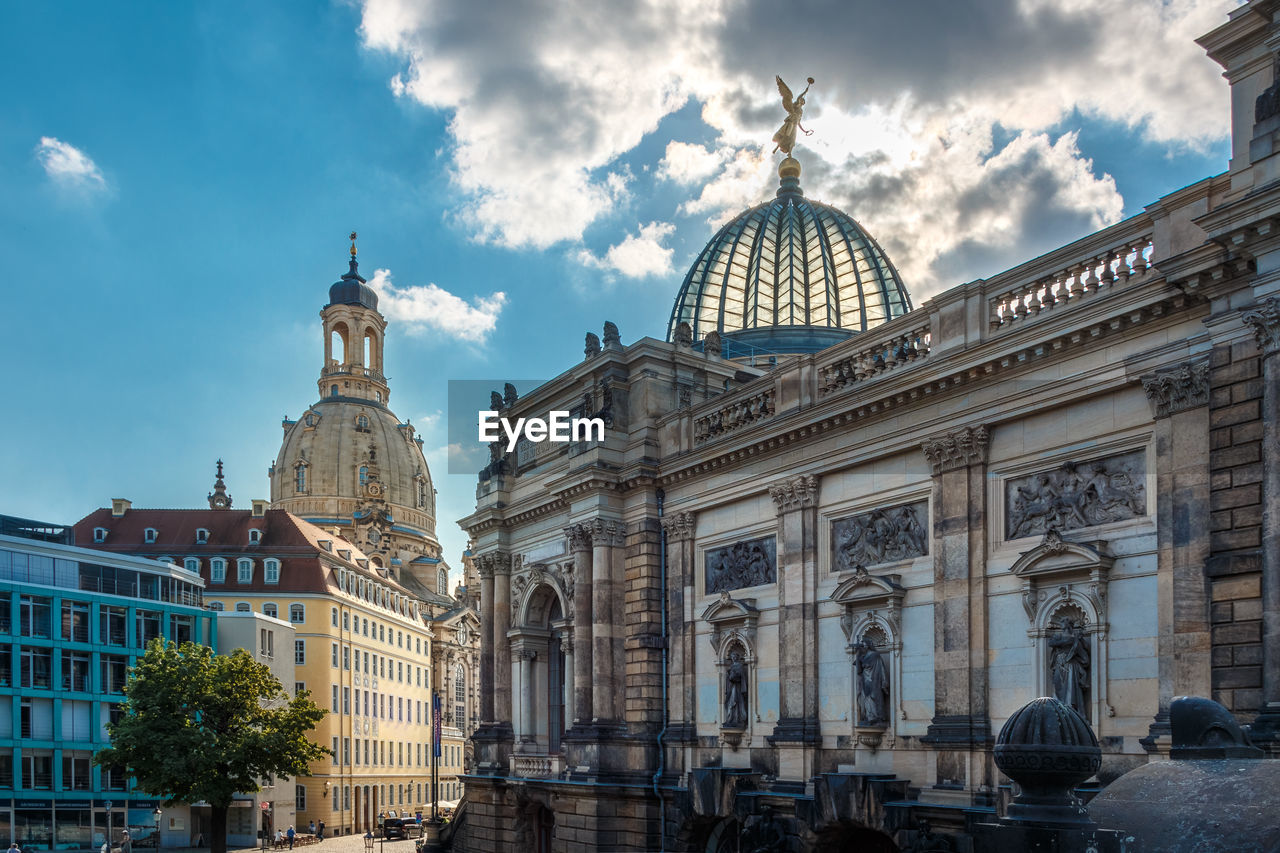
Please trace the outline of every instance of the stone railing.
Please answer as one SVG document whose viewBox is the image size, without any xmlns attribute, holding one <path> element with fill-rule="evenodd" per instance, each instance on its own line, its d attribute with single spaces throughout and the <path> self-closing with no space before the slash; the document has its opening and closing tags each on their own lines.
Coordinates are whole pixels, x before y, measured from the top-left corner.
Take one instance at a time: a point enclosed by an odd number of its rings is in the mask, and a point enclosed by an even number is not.
<svg viewBox="0 0 1280 853">
<path fill-rule="evenodd" d="M 771 386 L 763 389 L 756 388 L 739 392 L 726 403 L 721 398 L 719 407 L 708 414 L 698 418 L 694 423 L 694 443 L 701 443 L 725 434 L 751 425 L 771 416 L 775 410 L 775 389 Z"/>
<path fill-rule="evenodd" d="M 1001 275 L 989 280 L 985 289 L 991 295 L 988 301 L 990 329 L 1002 331 L 1043 313 L 1082 303 L 1099 294 L 1121 286 L 1131 278 L 1145 276 L 1151 272 L 1152 235 L 1150 222 L 1136 216 L 1131 233 L 1121 233 L 1108 245 L 1098 250 L 1085 249 L 1086 253 L 1067 259 L 1052 257 L 1041 259 L 1055 264 L 1051 272 L 1036 271 L 1024 278 L 1015 277 L 1023 268 L 1011 272 L 1014 280 L 1008 284 Z"/>
<path fill-rule="evenodd" d="M 833 361 L 818 366 L 818 393 L 823 396 L 928 356 L 930 344 L 930 317 L 926 315 L 914 317 L 914 323 L 904 331 L 901 323 L 892 323 L 890 330 L 873 329 L 854 339 L 859 342 L 869 339 L 852 353 L 846 352 Z"/>
<path fill-rule="evenodd" d="M 361 376 L 369 378 L 379 382 L 386 382 L 385 376 L 379 372 L 368 368 L 364 368 L 357 365 L 334 365 L 322 368 L 322 376 L 333 376 L 348 375 Z"/>
<path fill-rule="evenodd" d="M 564 772 L 564 760 L 562 755 L 541 755 L 515 754 L 510 756 L 510 775 L 514 777 L 541 778 L 557 778 Z"/>
</svg>

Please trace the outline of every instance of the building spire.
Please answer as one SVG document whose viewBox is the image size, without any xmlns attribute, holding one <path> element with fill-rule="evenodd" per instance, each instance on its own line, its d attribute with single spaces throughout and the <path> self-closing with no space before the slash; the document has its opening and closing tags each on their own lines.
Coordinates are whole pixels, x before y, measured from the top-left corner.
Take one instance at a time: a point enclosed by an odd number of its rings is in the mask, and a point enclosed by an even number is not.
<svg viewBox="0 0 1280 853">
<path fill-rule="evenodd" d="M 356 243 L 357 237 L 357 232 L 353 230 L 348 237 L 351 241 L 350 252 L 350 269 L 348 275 L 343 278 L 358 276 L 357 251 Z"/>
<path fill-rule="evenodd" d="M 232 505 L 232 498 L 227 492 L 223 472 L 223 460 L 217 459 L 217 472 L 213 492 L 209 493 L 208 498 L 209 505 L 211 509 L 229 509 Z"/>
</svg>

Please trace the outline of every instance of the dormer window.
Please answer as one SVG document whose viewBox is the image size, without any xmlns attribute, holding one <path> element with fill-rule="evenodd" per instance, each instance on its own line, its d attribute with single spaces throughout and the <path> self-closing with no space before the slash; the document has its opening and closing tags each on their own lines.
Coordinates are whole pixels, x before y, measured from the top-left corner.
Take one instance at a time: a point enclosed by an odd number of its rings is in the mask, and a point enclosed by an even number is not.
<svg viewBox="0 0 1280 853">
<path fill-rule="evenodd" d="M 210 575 L 212 583 L 225 583 L 227 561 L 224 558 L 216 557 L 210 561 L 211 570 Z"/>
<path fill-rule="evenodd" d="M 200 563 L 199 559 L 189 557 L 184 559 L 183 564 L 185 569 L 195 574 L 199 574 L 200 570 Z"/>
<path fill-rule="evenodd" d="M 264 560 L 264 582 L 273 584 L 279 582 L 280 570 L 280 561 L 275 558 Z"/>
<path fill-rule="evenodd" d="M 251 583 L 253 574 L 253 560 L 246 558 L 242 558 L 237 561 L 237 581 L 240 583 Z"/>
<path fill-rule="evenodd" d="M 362 414 L 356 417 L 356 430 L 359 432 L 370 432 L 369 421 L 368 417 Z"/>
<path fill-rule="evenodd" d="M 249 544 L 259 544 L 261 540 L 261 531 L 256 528 L 249 529 Z"/>
<path fill-rule="evenodd" d="M 96 543 L 101 543 L 106 541 L 108 531 L 106 528 L 100 527 L 95 527 L 93 531 L 93 541 Z"/>
<path fill-rule="evenodd" d="M 198 528 L 196 532 L 196 544 L 207 544 L 209 536 L 209 530 L 202 528 Z"/>
<path fill-rule="evenodd" d="M 155 528 L 149 527 L 144 530 L 144 542 L 149 544 L 157 542 L 158 532 Z"/>
<path fill-rule="evenodd" d="M 313 412 L 308 412 L 305 417 L 305 424 L 307 427 L 311 427 L 315 426 L 316 422 L 316 416 Z"/>
</svg>

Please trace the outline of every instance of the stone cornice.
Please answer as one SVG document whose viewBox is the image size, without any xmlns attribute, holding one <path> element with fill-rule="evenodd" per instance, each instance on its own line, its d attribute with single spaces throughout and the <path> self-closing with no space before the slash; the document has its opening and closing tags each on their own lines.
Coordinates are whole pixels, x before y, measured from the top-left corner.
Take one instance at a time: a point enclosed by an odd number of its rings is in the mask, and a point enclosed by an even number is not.
<svg viewBox="0 0 1280 853">
<path fill-rule="evenodd" d="M 975 427 L 967 427 L 925 440 L 920 446 L 932 467 L 933 475 L 974 465 L 985 464 L 987 460 L 989 440 L 988 429 L 984 426 L 980 425 Z"/>
<path fill-rule="evenodd" d="M 1241 314 L 1241 321 L 1252 330 L 1265 358 L 1280 351 L 1280 300 L 1270 298 L 1257 304 L 1254 308 L 1247 310 Z"/>
<path fill-rule="evenodd" d="M 1153 414 L 1157 419 L 1208 404 L 1209 400 L 1209 364 L 1207 359 L 1179 364 L 1171 369 L 1156 372 L 1142 377 L 1142 385 L 1153 408 Z"/>
<path fill-rule="evenodd" d="M 665 516 L 661 520 L 662 529 L 666 532 L 668 543 L 692 540 L 695 532 L 696 517 L 693 512 L 685 511 Z"/>
<path fill-rule="evenodd" d="M 768 489 L 771 497 L 775 503 L 778 514 L 797 509 L 815 507 L 818 501 L 818 477 L 814 475 L 803 475 L 770 485 Z"/>
</svg>

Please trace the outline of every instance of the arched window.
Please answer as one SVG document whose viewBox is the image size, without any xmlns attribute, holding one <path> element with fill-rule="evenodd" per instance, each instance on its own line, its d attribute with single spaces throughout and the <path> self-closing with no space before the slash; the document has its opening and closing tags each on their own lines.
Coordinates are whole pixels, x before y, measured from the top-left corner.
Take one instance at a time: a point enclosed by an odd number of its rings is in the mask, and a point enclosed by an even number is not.
<svg viewBox="0 0 1280 853">
<path fill-rule="evenodd" d="M 149 527 L 144 530 L 144 539 L 145 543 L 153 543 L 157 542 L 158 532 L 155 528 Z"/>
<path fill-rule="evenodd" d="M 360 432 L 369 432 L 370 430 L 368 416 L 361 414 L 356 417 L 356 429 Z"/>
<path fill-rule="evenodd" d="M 274 584 L 279 582 L 280 574 L 280 560 L 273 558 L 264 560 L 264 582 Z"/>
<path fill-rule="evenodd" d="M 261 531 L 255 527 L 249 530 L 249 544 L 258 544 L 261 540 Z"/>
<path fill-rule="evenodd" d="M 362 488 L 368 483 L 368 467 L 362 465 L 359 469 L 359 484 Z"/>
<path fill-rule="evenodd" d="M 95 527 L 93 533 L 93 541 L 96 543 L 100 543 L 105 542 L 108 532 L 106 528 L 100 527 Z"/>
<path fill-rule="evenodd" d="M 308 412 L 305 416 L 305 425 L 309 427 L 315 426 L 317 419 L 316 415 L 312 412 Z"/>
<path fill-rule="evenodd" d="M 237 579 L 238 583 L 251 583 L 253 578 L 253 560 L 246 558 L 242 558 L 237 561 Z"/>
<path fill-rule="evenodd" d="M 213 601 L 208 603 L 208 609 L 211 611 L 221 612 L 224 610 L 224 606 L 222 602 L 217 601 Z"/>
<path fill-rule="evenodd" d="M 249 602 L 237 602 L 235 605 L 235 612 L 251 612 L 251 606 Z"/>
<path fill-rule="evenodd" d="M 189 557 L 184 559 L 183 563 L 185 569 L 193 573 L 198 574 L 200 571 L 200 561 L 196 558 Z"/>
<path fill-rule="evenodd" d="M 438 570 L 437 579 L 437 593 L 441 595 L 448 595 L 448 571 L 443 567 Z"/>
<path fill-rule="evenodd" d="M 457 664 L 455 671 L 454 681 L 455 719 L 455 726 L 465 732 L 466 714 L 466 690 L 465 671 L 463 665 Z"/>
<path fill-rule="evenodd" d="M 305 610 L 304 605 L 298 603 L 294 603 L 289 605 L 289 621 L 292 623 L 303 623 L 305 620 Z"/>
<path fill-rule="evenodd" d="M 306 465 L 302 463 L 298 463 L 295 467 L 295 492 L 299 494 L 305 493 L 307 489 L 307 469 Z"/>
<path fill-rule="evenodd" d="M 272 602 L 268 602 L 263 604 L 263 611 L 264 615 L 275 618 L 278 618 L 278 609 L 276 604 Z"/>
<path fill-rule="evenodd" d="M 417 504 L 418 508 L 425 508 L 427 499 L 426 492 L 426 478 L 420 475 L 416 478 L 417 492 Z"/>
<path fill-rule="evenodd" d="M 196 544 L 204 544 L 208 543 L 209 531 L 203 528 L 198 528 L 196 532 Z"/>
<path fill-rule="evenodd" d="M 224 558 L 216 557 L 211 560 L 211 583 L 221 583 L 225 582 L 226 572 L 226 561 Z"/>
</svg>

